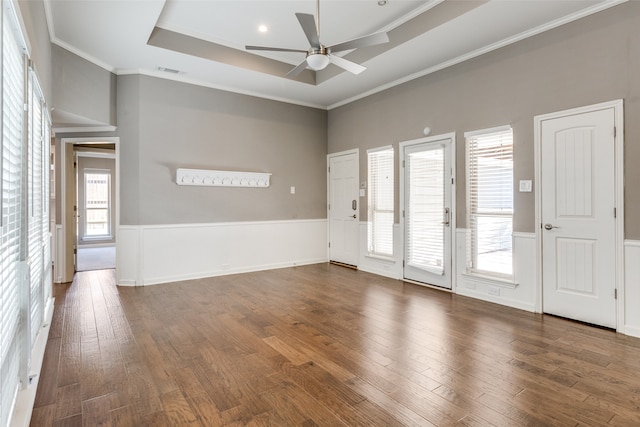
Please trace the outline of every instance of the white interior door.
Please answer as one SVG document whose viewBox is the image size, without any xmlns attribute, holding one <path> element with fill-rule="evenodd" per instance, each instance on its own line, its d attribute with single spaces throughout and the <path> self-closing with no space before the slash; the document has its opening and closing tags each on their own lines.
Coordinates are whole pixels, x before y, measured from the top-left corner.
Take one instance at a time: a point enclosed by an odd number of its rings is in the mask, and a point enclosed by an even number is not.
<svg viewBox="0 0 640 427">
<path fill-rule="evenodd" d="M 452 138 L 407 145 L 403 145 L 403 178 L 404 196 L 403 200 L 405 245 L 404 261 L 404 277 L 411 280 L 451 289 L 452 254 L 451 249 L 452 231 L 452 175 L 451 154 Z"/>
<path fill-rule="evenodd" d="M 329 156 L 329 260 L 354 266 L 358 265 L 359 250 L 358 246 L 359 238 L 359 205 L 358 201 L 359 189 L 358 181 L 359 173 L 359 161 L 357 152 L 340 155 Z"/>
<path fill-rule="evenodd" d="M 616 328 L 615 278 L 616 248 L 615 195 L 615 109 L 611 108 L 544 120 L 540 127 L 541 208 L 543 307 L 544 312 L 608 327 Z"/>
</svg>

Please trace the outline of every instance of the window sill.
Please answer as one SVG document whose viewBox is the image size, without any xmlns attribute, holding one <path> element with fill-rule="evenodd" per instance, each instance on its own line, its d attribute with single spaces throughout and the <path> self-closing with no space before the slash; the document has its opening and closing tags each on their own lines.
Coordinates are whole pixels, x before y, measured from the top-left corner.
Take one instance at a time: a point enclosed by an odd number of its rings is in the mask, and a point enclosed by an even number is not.
<svg viewBox="0 0 640 427">
<path fill-rule="evenodd" d="M 397 261 L 392 257 L 391 257 L 380 255 L 372 254 L 368 254 L 364 256 L 367 258 L 374 259 L 380 261 L 382 261 L 390 263 L 394 263 Z"/>
<path fill-rule="evenodd" d="M 495 286 L 498 286 L 509 289 L 516 289 L 519 284 L 515 282 L 511 279 L 491 276 L 467 272 L 469 273 L 463 273 L 462 277 L 471 281 L 478 283 Z"/>
</svg>

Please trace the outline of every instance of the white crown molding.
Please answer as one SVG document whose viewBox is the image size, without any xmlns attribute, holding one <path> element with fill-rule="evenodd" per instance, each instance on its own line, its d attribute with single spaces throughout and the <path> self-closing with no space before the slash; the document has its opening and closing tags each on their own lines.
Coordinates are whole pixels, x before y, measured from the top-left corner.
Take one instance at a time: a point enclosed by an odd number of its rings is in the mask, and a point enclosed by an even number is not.
<svg viewBox="0 0 640 427">
<path fill-rule="evenodd" d="M 484 47 L 433 66 L 421 71 L 377 87 L 370 90 L 336 103 L 329 105 L 326 110 L 331 110 L 367 97 L 399 85 L 433 73 L 506 46 L 577 20 L 626 2 L 629 0 L 608 0 L 577 12 L 547 23 Z"/>
</svg>

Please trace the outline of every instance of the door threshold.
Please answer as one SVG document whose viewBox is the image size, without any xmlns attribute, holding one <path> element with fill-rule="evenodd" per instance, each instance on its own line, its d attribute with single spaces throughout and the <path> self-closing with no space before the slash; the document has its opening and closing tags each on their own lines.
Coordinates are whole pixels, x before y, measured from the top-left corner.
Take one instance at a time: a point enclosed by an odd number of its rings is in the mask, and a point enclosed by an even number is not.
<svg viewBox="0 0 640 427">
<path fill-rule="evenodd" d="M 450 293 L 452 293 L 452 289 L 440 286 L 429 284 L 427 283 L 414 280 L 405 278 L 400 279 L 404 282 L 417 285 L 434 289 Z"/>
<path fill-rule="evenodd" d="M 351 269 L 355 270 L 359 270 L 357 266 L 337 261 L 330 260 L 329 263 L 335 265 Z"/>
</svg>

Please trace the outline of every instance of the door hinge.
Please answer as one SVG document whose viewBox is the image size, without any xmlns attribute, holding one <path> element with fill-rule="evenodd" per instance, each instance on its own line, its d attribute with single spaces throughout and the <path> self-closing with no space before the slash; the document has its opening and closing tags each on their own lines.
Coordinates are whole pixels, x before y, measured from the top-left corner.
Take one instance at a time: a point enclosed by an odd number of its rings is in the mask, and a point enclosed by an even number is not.
<svg viewBox="0 0 640 427">
<path fill-rule="evenodd" d="M 614 218 L 617 218 L 617 208 L 614 207 L 613 210 L 613 214 Z"/>
<path fill-rule="evenodd" d="M 73 250 L 73 254 L 76 255 L 77 255 L 77 248 L 74 248 Z"/>
<path fill-rule="evenodd" d="M 402 163 L 402 167 L 405 168 L 405 160 L 403 160 Z"/>
<path fill-rule="evenodd" d="M 405 210 L 403 210 L 402 213 L 402 217 L 405 218 Z"/>
<path fill-rule="evenodd" d="M 613 133 L 614 138 L 617 137 L 617 127 L 614 126 Z"/>
<path fill-rule="evenodd" d="M 614 299 L 618 300 L 617 299 L 617 289 L 618 288 L 614 289 Z"/>
<path fill-rule="evenodd" d="M 75 204 L 73 207 L 74 212 L 77 212 L 77 207 Z"/>
<path fill-rule="evenodd" d="M 331 172 L 330 167 L 329 165 L 328 170 L 329 174 Z"/>
<path fill-rule="evenodd" d="M 405 260 L 403 260 L 402 263 L 403 269 L 405 266 Z"/>
<path fill-rule="evenodd" d="M 330 241 L 328 244 L 329 249 L 331 246 Z"/>
<path fill-rule="evenodd" d="M 331 206 L 329 203 L 328 205 L 328 210 L 332 209 L 331 208 Z"/>
<path fill-rule="evenodd" d="M 452 186 L 454 183 L 454 179 L 452 176 L 451 181 Z"/>
</svg>

